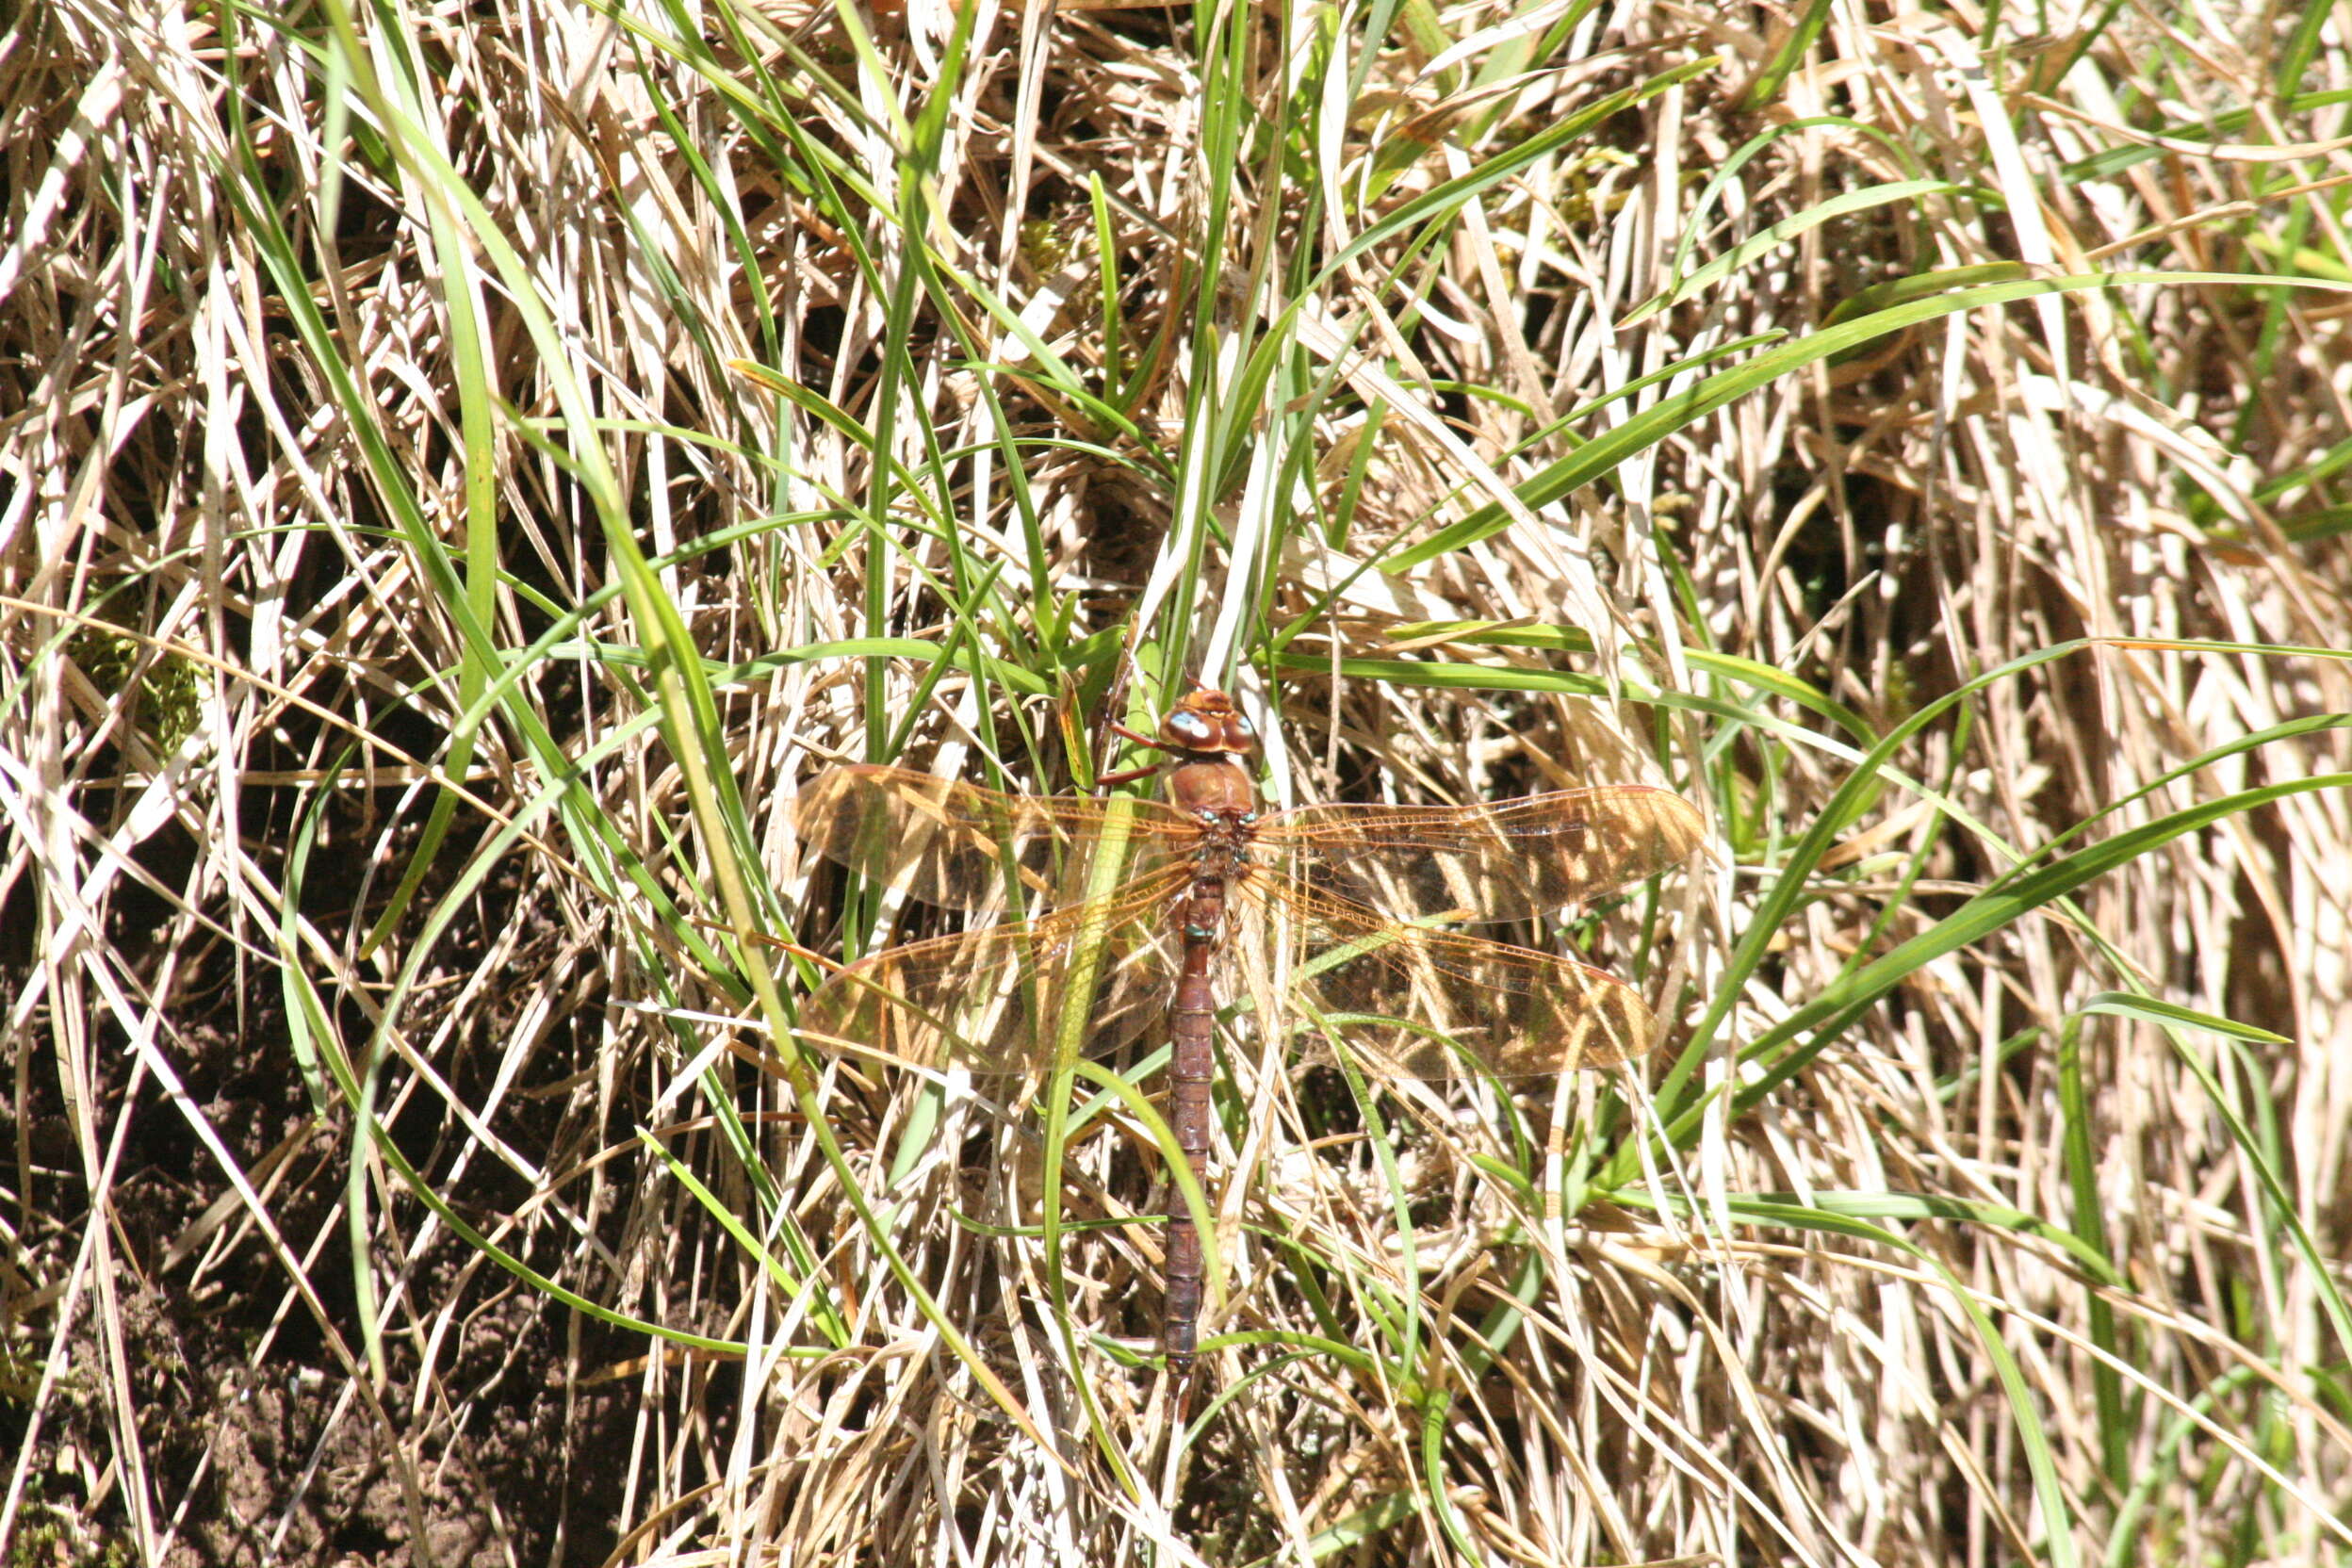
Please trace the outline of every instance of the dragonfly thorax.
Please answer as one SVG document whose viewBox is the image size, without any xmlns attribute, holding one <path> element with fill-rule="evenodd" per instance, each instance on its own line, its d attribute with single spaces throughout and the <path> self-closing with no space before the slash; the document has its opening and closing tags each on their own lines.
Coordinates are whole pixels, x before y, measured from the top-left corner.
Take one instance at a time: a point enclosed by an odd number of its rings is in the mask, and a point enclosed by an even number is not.
<svg viewBox="0 0 2352 1568">
<path fill-rule="evenodd" d="M 1191 757 L 1169 769 L 1165 777 L 1166 797 L 1170 805 L 1208 831 L 1230 825 L 1234 832 L 1246 832 L 1248 824 L 1254 822 L 1258 804 L 1253 784 L 1242 767 L 1229 759 Z"/>
</svg>

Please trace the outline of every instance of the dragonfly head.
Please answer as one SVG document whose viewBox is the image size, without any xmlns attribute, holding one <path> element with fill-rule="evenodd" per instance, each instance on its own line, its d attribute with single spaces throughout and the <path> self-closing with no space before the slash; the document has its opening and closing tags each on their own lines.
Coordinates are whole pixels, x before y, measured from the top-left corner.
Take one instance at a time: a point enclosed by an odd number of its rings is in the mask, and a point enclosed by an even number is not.
<svg viewBox="0 0 2352 1568">
<path fill-rule="evenodd" d="M 1162 718 L 1158 740 L 1165 749 L 1197 758 L 1222 756 L 1239 760 L 1252 754 L 1258 742 L 1253 726 L 1224 692 L 1205 687 L 1184 697 Z"/>
</svg>

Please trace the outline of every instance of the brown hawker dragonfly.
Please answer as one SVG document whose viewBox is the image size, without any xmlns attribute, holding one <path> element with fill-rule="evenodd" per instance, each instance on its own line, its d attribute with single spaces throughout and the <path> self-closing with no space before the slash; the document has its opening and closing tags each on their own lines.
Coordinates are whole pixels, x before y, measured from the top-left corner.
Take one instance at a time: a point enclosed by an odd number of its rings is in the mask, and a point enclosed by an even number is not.
<svg viewBox="0 0 2352 1568">
<path fill-rule="evenodd" d="M 1170 1124 L 1198 1178 L 1210 1146 L 1214 967 L 1233 969 L 1266 1021 L 1271 999 L 1377 1071 L 1404 1077 L 1544 1076 L 1625 1063 L 1655 1045 L 1658 1025 L 1635 989 L 1609 973 L 1567 958 L 1412 922 L 1519 920 L 1657 874 L 1687 859 L 1702 841 L 1699 812 L 1674 792 L 1640 785 L 1584 788 L 1463 808 L 1329 804 L 1261 814 L 1245 761 L 1256 747 L 1254 729 L 1223 692 L 1201 689 L 1167 713 L 1156 738 L 1114 728 L 1171 760 L 1116 779 L 1164 771 L 1166 800 L 1015 796 L 890 766 L 841 766 L 816 778 L 794 810 L 801 841 L 841 865 L 923 902 L 965 911 L 1002 906 L 1008 880 L 1032 909 L 1102 874 L 1102 856 L 1124 855 L 1111 891 L 1038 915 L 882 951 L 835 974 L 802 1005 L 799 1030 L 810 1039 L 928 1068 L 1027 1073 L 1050 1068 L 1070 1019 L 1083 1019 L 1080 1050 L 1104 1052 L 1163 1023 L 1172 1040 Z M 1191 1215 L 1180 1194 L 1169 1204 L 1162 1351 L 1180 1381 L 1194 1362 L 1203 1263 Z"/>
</svg>

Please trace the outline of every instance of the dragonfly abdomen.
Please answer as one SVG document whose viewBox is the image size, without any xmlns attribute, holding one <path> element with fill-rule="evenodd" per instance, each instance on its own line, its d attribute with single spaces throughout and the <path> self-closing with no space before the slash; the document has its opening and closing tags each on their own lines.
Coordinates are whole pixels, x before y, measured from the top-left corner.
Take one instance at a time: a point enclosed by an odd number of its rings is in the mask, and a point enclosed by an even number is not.
<svg viewBox="0 0 2352 1568">
<path fill-rule="evenodd" d="M 1215 1003 L 1209 971 L 1223 916 L 1225 887 L 1221 878 L 1205 875 L 1195 881 L 1178 912 L 1184 934 L 1183 960 L 1170 1009 L 1170 1119 L 1175 1137 L 1197 1179 L 1205 1171 L 1210 1136 Z M 1188 1205 L 1179 1195 L 1169 1202 L 1162 1348 L 1170 1373 L 1180 1380 L 1189 1375 L 1197 1351 L 1197 1323 L 1202 1297 L 1203 1262 L 1200 1238 Z"/>
</svg>

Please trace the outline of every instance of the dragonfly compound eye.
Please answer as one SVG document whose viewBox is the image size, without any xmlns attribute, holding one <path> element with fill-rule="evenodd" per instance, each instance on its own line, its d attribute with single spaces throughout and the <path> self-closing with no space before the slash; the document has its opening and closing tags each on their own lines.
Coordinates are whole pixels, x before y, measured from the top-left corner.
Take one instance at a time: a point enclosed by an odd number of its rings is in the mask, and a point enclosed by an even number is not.
<svg viewBox="0 0 2352 1568">
<path fill-rule="evenodd" d="M 1168 737 L 1187 748 L 1204 748 L 1214 744 L 1216 738 L 1215 727 L 1200 714 L 1185 710 L 1169 713 L 1164 722 L 1163 728 Z"/>
</svg>

